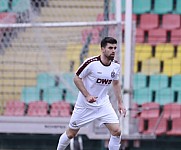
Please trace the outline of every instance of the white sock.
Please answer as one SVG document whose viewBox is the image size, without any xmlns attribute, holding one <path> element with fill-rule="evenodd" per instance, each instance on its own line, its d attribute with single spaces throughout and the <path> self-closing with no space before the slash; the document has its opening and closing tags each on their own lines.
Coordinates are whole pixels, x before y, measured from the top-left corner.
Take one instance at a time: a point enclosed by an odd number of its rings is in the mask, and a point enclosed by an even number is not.
<svg viewBox="0 0 181 150">
<path fill-rule="evenodd" d="M 60 137 L 59 142 L 57 148 L 57 150 L 63 150 L 69 145 L 70 141 L 70 140 L 67 136 L 66 132 L 64 132 Z"/>
<path fill-rule="evenodd" d="M 121 143 L 120 145 L 121 140 L 121 136 L 112 136 L 111 134 L 110 140 L 108 145 L 109 149 L 110 150 L 119 150 Z"/>
</svg>

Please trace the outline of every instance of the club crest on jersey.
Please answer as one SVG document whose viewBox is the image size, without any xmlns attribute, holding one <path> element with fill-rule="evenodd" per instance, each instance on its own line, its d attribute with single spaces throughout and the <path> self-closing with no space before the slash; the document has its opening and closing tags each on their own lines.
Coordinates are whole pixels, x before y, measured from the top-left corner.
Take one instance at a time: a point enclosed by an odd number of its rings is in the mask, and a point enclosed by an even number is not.
<svg viewBox="0 0 181 150">
<path fill-rule="evenodd" d="M 116 74 L 113 70 L 111 73 L 111 77 L 114 78 L 115 78 Z"/>
</svg>

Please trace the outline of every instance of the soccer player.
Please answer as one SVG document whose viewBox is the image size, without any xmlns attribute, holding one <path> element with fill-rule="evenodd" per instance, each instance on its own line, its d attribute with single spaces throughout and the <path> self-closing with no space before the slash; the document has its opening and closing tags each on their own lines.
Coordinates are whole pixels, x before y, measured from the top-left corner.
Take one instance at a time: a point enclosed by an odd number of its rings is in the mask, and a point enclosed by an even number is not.
<svg viewBox="0 0 181 150">
<path fill-rule="evenodd" d="M 108 146 L 110 150 L 119 150 L 121 139 L 121 132 L 119 124 L 119 120 L 117 115 L 112 106 L 109 99 L 108 92 L 111 83 L 116 97 L 118 101 L 118 109 L 120 113 L 126 114 L 126 110 L 123 104 L 121 97 L 121 87 L 119 82 L 119 78 L 120 66 L 116 61 L 114 61 L 115 54 L 117 47 L 117 40 L 111 37 L 105 37 L 101 42 L 101 55 L 92 57 L 85 60 L 83 64 L 79 67 L 74 78 L 74 82 L 79 90 L 79 92 L 75 106 L 70 120 L 68 129 L 61 135 L 58 143 L 57 150 L 64 150 L 69 144 L 71 139 L 75 137 L 81 127 L 82 127 L 96 119 L 100 120 L 100 124 L 104 124 L 109 130 L 111 135 Z"/>
</svg>

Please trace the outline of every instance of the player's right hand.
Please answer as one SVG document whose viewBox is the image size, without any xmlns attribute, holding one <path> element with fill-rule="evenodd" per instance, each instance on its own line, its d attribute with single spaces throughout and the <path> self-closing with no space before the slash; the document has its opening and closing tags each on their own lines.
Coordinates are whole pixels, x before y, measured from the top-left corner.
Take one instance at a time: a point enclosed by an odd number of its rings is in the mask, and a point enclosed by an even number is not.
<svg viewBox="0 0 181 150">
<path fill-rule="evenodd" d="M 97 101 L 96 100 L 98 97 L 93 96 L 90 96 L 86 97 L 86 98 L 89 103 L 93 103 Z"/>
</svg>

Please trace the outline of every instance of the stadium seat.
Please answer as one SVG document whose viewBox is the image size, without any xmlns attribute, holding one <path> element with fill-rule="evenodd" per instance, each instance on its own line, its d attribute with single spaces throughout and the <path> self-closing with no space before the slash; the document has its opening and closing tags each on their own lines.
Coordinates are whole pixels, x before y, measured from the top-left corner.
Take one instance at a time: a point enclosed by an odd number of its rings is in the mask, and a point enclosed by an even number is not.
<svg viewBox="0 0 181 150">
<path fill-rule="evenodd" d="M 70 109 L 70 104 L 65 101 L 58 101 L 60 102 L 55 102 L 51 104 L 50 116 L 55 117 L 70 117 L 71 107 Z"/>
<path fill-rule="evenodd" d="M 177 101 L 180 105 L 181 103 L 181 90 L 179 91 L 178 92 L 178 99 Z"/>
<path fill-rule="evenodd" d="M 148 1 L 142 0 L 134 0 L 133 3 L 133 13 L 136 14 L 142 14 L 149 13 L 151 10 L 151 0 L 146 0 Z"/>
<path fill-rule="evenodd" d="M 177 48 L 177 56 L 176 57 L 181 59 L 181 45 L 178 45 Z"/>
<path fill-rule="evenodd" d="M 151 75 L 150 78 L 150 82 L 149 87 L 150 89 L 155 91 L 163 88 L 167 88 L 168 86 L 168 76 L 167 75 L 159 74 L 154 74 L 156 75 Z"/>
<path fill-rule="evenodd" d="M 145 35 L 144 30 L 143 30 L 139 28 L 137 28 L 136 31 L 136 43 L 144 43 L 145 39 Z"/>
<path fill-rule="evenodd" d="M 164 105 L 168 103 L 173 103 L 174 101 L 174 91 L 170 88 L 162 88 L 164 89 L 160 89 L 156 91 L 155 100 L 155 102 L 161 104 L 159 105 Z"/>
<path fill-rule="evenodd" d="M 133 102 L 131 104 L 131 111 L 130 111 L 132 119 L 133 118 L 138 118 L 139 114 L 139 107 L 137 103 Z"/>
<path fill-rule="evenodd" d="M 30 0 L 13 0 L 12 3 L 12 11 L 15 12 L 21 12 L 19 13 L 25 12 L 31 9 L 31 5 Z"/>
<path fill-rule="evenodd" d="M 125 8 L 126 0 L 120 0 L 121 2 L 121 13 L 125 13 Z M 115 13 L 116 8 L 115 3 L 115 1 L 111 1 L 111 13 Z"/>
<path fill-rule="evenodd" d="M 9 10 L 8 1 L 9 0 L 0 0 L 0 13 L 3 12 L 5 12 Z"/>
<path fill-rule="evenodd" d="M 153 13 L 158 14 L 163 14 L 172 13 L 173 9 L 173 0 L 158 0 L 154 1 L 155 3 L 154 4 Z"/>
<path fill-rule="evenodd" d="M 133 98 L 134 102 L 135 102 L 140 105 L 146 102 L 151 102 L 152 100 L 152 93 L 149 88 L 142 88 L 138 89 L 135 89 L 134 91 Z"/>
<path fill-rule="evenodd" d="M 155 29 L 159 27 L 159 16 L 156 14 L 142 14 L 140 17 L 140 23 L 139 28 L 142 28 L 140 29 L 146 30 Z"/>
<path fill-rule="evenodd" d="M 150 58 L 146 60 L 145 59 L 142 63 L 142 66 L 141 73 L 148 75 L 156 74 L 160 73 L 160 60 L 156 58 Z"/>
<path fill-rule="evenodd" d="M 157 46 L 156 44 L 155 53 L 155 58 L 158 58 L 160 60 L 165 60 L 165 59 L 174 57 L 174 46 L 171 44 L 158 44 Z"/>
<path fill-rule="evenodd" d="M 140 117 L 146 119 L 150 118 L 154 118 L 159 117 L 160 111 L 160 105 L 157 103 L 153 102 L 149 102 L 147 103 L 143 103 L 141 107 L 142 111 Z"/>
<path fill-rule="evenodd" d="M 140 73 L 136 73 L 135 75 L 134 73 L 133 80 L 133 88 L 136 89 L 145 88 L 146 87 L 147 79 L 146 75 Z"/>
<path fill-rule="evenodd" d="M 54 87 L 56 83 L 56 79 L 55 76 L 48 73 L 41 73 L 39 74 L 38 74 L 36 79 L 37 81 L 37 87 L 41 89 L 44 89 L 48 87 Z"/>
<path fill-rule="evenodd" d="M 149 44 L 155 45 L 161 43 L 166 43 L 167 41 L 167 36 L 166 38 L 167 34 L 166 30 L 160 28 L 158 29 L 152 29 L 148 31 L 148 43 L 151 43 Z"/>
<path fill-rule="evenodd" d="M 171 130 L 167 132 L 167 135 L 180 136 L 181 136 L 181 117 L 179 118 L 174 118 L 172 121 L 172 126 Z"/>
<path fill-rule="evenodd" d="M 158 117 L 154 118 L 149 118 L 148 121 L 148 129 L 143 132 L 143 134 L 156 134 L 158 136 L 165 134 L 167 131 L 168 126 L 167 121 L 167 119 L 165 118 L 161 118 L 161 119 Z"/>
<path fill-rule="evenodd" d="M 172 44 L 177 45 L 181 44 L 181 29 L 173 29 L 172 31 L 171 29 L 171 34 L 170 41 Z"/>
<path fill-rule="evenodd" d="M 45 116 L 48 116 L 48 104 L 44 101 L 33 101 L 35 102 L 30 102 L 28 106 L 27 115 L 30 116 L 43 116 L 41 117 Z"/>
<path fill-rule="evenodd" d="M 180 14 L 181 14 L 181 1 L 180 0 L 176 0 L 176 5 L 175 9 L 173 13 Z"/>
<path fill-rule="evenodd" d="M 181 104 L 175 103 L 168 103 L 169 104 L 165 104 L 163 107 L 163 118 L 169 119 L 173 120 L 175 118 L 180 118 L 181 116 Z"/>
<path fill-rule="evenodd" d="M 103 29 L 103 27 L 101 26 L 99 27 L 98 25 L 97 27 L 89 29 L 84 29 L 82 32 L 82 43 L 85 43 L 87 39 L 90 34 L 92 35 L 91 38 L 91 42 L 89 43 L 94 44 L 98 44 L 99 42 L 100 37 L 100 33 Z"/>
<path fill-rule="evenodd" d="M 24 102 L 23 102 L 19 100 L 10 100 L 6 102 L 6 104 L 4 114 L 6 116 L 24 116 L 25 114 L 25 106 Z"/>
<path fill-rule="evenodd" d="M 16 13 L 7 12 L 3 12 L 1 13 L 0 14 L 0 23 L 16 23 L 17 15 Z"/>
<path fill-rule="evenodd" d="M 58 101 L 62 99 L 62 91 L 63 93 L 62 89 L 61 89 L 58 87 L 49 87 L 45 89 L 44 88 L 43 95 L 43 100 L 45 100 L 48 104 L 52 104 L 54 102 Z"/>
<path fill-rule="evenodd" d="M 174 76 L 172 75 L 180 74 L 181 72 L 181 59 L 177 58 L 173 58 L 171 59 L 165 59 L 164 62 L 163 70 L 163 74 L 165 74 L 169 76 Z"/>
<path fill-rule="evenodd" d="M 139 133 L 143 133 L 145 130 L 145 119 L 140 117 L 138 119 L 138 129 Z"/>
<path fill-rule="evenodd" d="M 137 44 L 135 48 L 135 59 L 139 61 L 142 61 L 147 60 L 147 59 L 152 57 L 152 46 L 148 44 Z"/>
<path fill-rule="evenodd" d="M 22 100 L 26 103 L 28 103 L 32 101 L 35 101 L 40 100 L 40 92 L 39 88 L 32 86 L 33 87 L 28 86 L 30 87 L 23 87 L 21 95 L 21 100 Z"/>
<path fill-rule="evenodd" d="M 161 26 L 163 29 L 170 30 L 176 29 L 180 28 L 181 24 L 181 19 L 180 15 L 176 14 L 164 14 L 162 18 L 162 25 Z"/>
<path fill-rule="evenodd" d="M 181 74 L 176 75 L 172 76 L 171 81 L 171 86 L 173 90 L 177 91 L 181 90 Z"/>
</svg>

